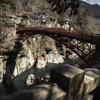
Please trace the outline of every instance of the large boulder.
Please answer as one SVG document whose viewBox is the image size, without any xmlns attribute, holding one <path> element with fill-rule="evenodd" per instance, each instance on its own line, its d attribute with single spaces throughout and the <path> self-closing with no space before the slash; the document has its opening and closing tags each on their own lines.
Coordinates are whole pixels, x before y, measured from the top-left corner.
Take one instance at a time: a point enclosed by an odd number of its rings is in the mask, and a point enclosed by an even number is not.
<svg viewBox="0 0 100 100">
<path fill-rule="evenodd" d="M 34 84 L 35 82 L 35 76 L 32 74 L 30 74 L 26 80 L 26 85 L 29 86 Z"/>
<path fill-rule="evenodd" d="M 19 75 L 26 70 L 32 68 L 34 64 L 34 58 L 32 54 L 30 48 L 29 50 L 29 54 L 28 52 L 27 56 L 20 58 L 19 57 L 16 61 L 16 64 L 13 75 L 14 75 L 14 77 L 18 76 Z"/>
<path fill-rule="evenodd" d="M 37 59 L 37 63 L 36 68 L 42 69 L 40 68 L 45 68 L 46 64 L 46 62 L 42 56 Z"/>
<path fill-rule="evenodd" d="M 78 54 L 77 56 L 74 52 L 72 55 L 69 55 L 69 59 L 74 60 L 79 57 L 78 56 Z"/>
<path fill-rule="evenodd" d="M 57 53 L 59 52 L 54 52 L 53 51 L 49 52 L 49 54 L 47 56 L 47 62 L 49 63 L 53 63 L 57 64 L 65 62 L 63 61 L 65 60 L 61 57 L 62 56 Z"/>
</svg>

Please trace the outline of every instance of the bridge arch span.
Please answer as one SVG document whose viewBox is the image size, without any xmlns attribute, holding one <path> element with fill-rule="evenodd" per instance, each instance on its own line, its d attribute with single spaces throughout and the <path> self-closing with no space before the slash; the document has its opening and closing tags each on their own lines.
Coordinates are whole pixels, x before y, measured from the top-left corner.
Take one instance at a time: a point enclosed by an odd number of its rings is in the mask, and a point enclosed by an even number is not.
<svg viewBox="0 0 100 100">
<path fill-rule="evenodd" d="M 70 31 L 64 29 L 52 28 L 26 28 L 22 29 L 16 29 L 16 32 L 18 35 L 19 33 L 21 38 L 20 41 L 23 42 L 29 37 L 36 34 L 40 34 L 45 35 L 56 40 L 57 41 L 61 43 L 71 50 L 80 57 L 83 61 L 89 65 L 89 62 L 88 64 L 87 59 L 92 59 L 91 56 L 95 51 L 95 49 L 92 49 L 91 43 L 88 42 L 91 42 L 91 39 L 88 38 L 88 39 L 82 37 L 83 35 L 83 33 L 79 34 L 79 33 L 77 34 L 74 32 L 71 33 Z M 88 47 L 88 48 L 87 52 L 86 49 L 85 51 L 86 47 Z"/>
</svg>

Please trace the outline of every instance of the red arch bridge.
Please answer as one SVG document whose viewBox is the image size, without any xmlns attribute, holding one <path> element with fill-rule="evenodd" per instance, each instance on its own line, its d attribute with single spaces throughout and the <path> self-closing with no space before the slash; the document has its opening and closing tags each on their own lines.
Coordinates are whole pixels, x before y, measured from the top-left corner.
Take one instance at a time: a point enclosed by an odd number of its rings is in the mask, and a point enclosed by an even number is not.
<svg viewBox="0 0 100 100">
<path fill-rule="evenodd" d="M 36 34 L 40 34 L 45 35 L 54 39 L 65 45 L 66 47 L 70 49 L 75 53 L 84 61 L 88 64 L 87 59 L 92 60 L 93 55 L 92 57 L 92 55 L 96 52 L 100 42 L 100 35 L 98 34 L 89 33 L 78 31 L 70 31 L 65 29 L 57 28 L 46 28 L 34 27 L 32 28 L 28 28 L 16 29 L 17 32 L 15 33 L 20 34 L 21 39 L 20 42 L 22 42 L 29 37 Z"/>
</svg>

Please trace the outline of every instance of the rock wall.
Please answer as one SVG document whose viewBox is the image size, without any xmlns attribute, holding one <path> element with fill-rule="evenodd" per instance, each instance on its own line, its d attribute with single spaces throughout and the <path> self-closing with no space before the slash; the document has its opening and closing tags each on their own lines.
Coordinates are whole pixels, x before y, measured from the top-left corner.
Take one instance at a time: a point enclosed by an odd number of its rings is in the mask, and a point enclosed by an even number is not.
<svg viewBox="0 0 100 100">
<path fill-rule="evenodd" d="M 11 55 L 10 59 L 11 57 L 11 59 L 6 61 L 2 61 L 4 60 L 3 56 L 0 57 L 0 84 L 3 80 L 3 73 L 5 77 L 6 75 L 7 80 L 6 81 L 7 84 L 13 83 L 12 82 L 11 80 L 15 77 L 16 77 L 27 70 L 33 67 L 36 67 L 38 69 L 45 68 L 46 64 L 49 63 L 53 63 L 57 64 L 65 62 L 64 61 L 63 57 L 60 55 L 59 54 L 57 51 L 51 51 L 47 54 L 44 55 L 46 56 L 42 56 L 42 55 L 38 57 L 37 55 L 37 62 L 36 59 L 34 56 L 32 49 L 27 46 L 27 50 L 25 51 L 26 52 L 22 51 L 27 54 L 24 55 L 20 54 L 20 52 L 16 55 L 18 56 L 14 55 Z"/>
<path fill-rule="evenodd" d="M 47 62 L 50 63 L 55 63 L 56 64 L 65 62 L 64 61 L 64 59 L 60 56 L 58 52 L 51 52 L 53 51 L 49 52 L 49 54 L 47 54 Z"/>
<path fill-rule="evenodd" d="M 0 56 L 1 60 L 0 58 L 0 84 L 3 80 L 3 75 L 4 71 L 3 68 L 3 64 L 2 59 L 3 61 L 2 56 Z"/>
<path fill-rule="evenodd" d="M 29 48 L 29 52 L 26 57 L 18 58 L 16 59 L 16 63 L 13 75 L 15 77 L 19 75 L 26 70 L 31 68 L 32 66 L 33 68 L 34 62 L 34 58 L 32 54 L 30 49 Z"/>
</svg>

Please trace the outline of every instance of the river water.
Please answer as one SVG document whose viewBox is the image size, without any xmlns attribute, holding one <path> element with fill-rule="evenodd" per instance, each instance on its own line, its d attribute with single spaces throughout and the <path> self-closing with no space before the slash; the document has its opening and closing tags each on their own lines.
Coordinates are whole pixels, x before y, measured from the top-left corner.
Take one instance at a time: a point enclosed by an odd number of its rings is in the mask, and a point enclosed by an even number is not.
<svg viewBox="0 0 100 100">
<path fill-rule="evenodd" d="M 26 81 L 27 77 L 31 74 L 34 74 L 35 77 L 39 79 L 43 79 L 44 82 L 46 79 L 45 80 L 45 76 L 49 75 L 48 76 L 50 75 L 50 69 L 51 69 L 59 65 L 61 65 L 61 64 L 57 64 L 47 63 L 48 64 L 44 67 L 46 68 L 41 69 L 37 69 L 33 67 L 32 68 L 27 70 L 15 78 L 13 80 L 13 86 L 10 86 L 12 87 L 12 91 L 19 91 L 24 89 L 28 87 L 26 85 Z M 66 64 L 74 65 L 75 66 L 77 64 L 80 66 L 84 64 L 85 64 L 82 60 L 78 58 L 79 59 L 73 60 L 69 59 L 65 60 L 65 62 L 63 64 L 67 63 Z M 8 94 L 8 92 L 10 88 L 10 87 L 7 88 L 6 89 L 2 83 L 0 85 L 0 95 L 2 96 Z"/>
</svg>

